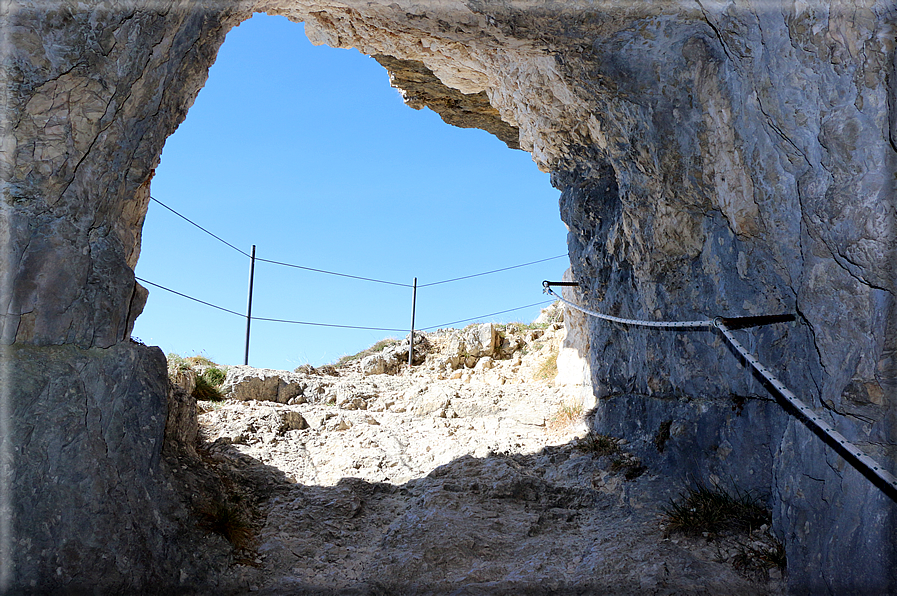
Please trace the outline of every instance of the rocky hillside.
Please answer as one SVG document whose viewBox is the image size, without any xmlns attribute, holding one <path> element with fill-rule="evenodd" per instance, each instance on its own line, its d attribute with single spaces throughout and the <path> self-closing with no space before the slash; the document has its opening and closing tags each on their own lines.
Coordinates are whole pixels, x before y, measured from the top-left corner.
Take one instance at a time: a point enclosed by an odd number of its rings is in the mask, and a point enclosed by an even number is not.
<svg viewBox="0 0 897 596">
<path fill-rule="evenodd" d="M 555 322 L 501 326 L 488 324 L 418 336 L 414 368 L 407 368 L 408 340 L 382 343 L 337 365 L 291 372 L 228 366 L 222 401 L 198 401 L 201 464 L 230 486 L 204 507 L 208 539 L 232 544 L 231 564 L 220 573 L 219 585 L 236 593 L 484 593 L 696 593 L 761 594 L 781 592 L 781 570 L 763 557 L 777 548 L 765 525 L 742 533 L 721 532 L 697 537 L 667 533 L 662 511 L 683 487 L 625 452 L 626 442 L 588 433 L 576 390 L 554 383 L 566 329 L 553 309 L 542 316 Z M 191 370 L 177 377 L 190 385 Z"/>
</svg>

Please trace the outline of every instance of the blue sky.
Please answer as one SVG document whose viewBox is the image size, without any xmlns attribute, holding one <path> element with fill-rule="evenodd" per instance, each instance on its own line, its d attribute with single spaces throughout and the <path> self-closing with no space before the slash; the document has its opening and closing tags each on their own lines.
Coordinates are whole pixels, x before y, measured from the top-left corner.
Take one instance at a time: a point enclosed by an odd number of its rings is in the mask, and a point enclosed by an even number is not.
<svg viewBox="0 0 897 596">
<path fill-rule="evenodd" d="M 410 285 L 416 276 L 420 285 L 566 254 L 566 231 L 558 215 L 558 193 L 526 152 L 511 149 L 484 131 L 451 127 L 428 109 L 416 111 L 404 105 L 397 90 L 390 87 L 385 69 L 357 51 L 311 46 L 301 26 L 280 17 L 257 15 L 230 32 L 187 119 L 167 141 L 151 188 L 154 197 L 247 253 L 255 243 L 258 257 Z M 410 327 L 412 290 L 257 262 L 253 303 L 254 316 L 345 325 L 406 329 Z M 144 226 L 143 246 L 136 273 L 141 278 L 240 313 L 245 313 L 250 260 L 152 202 Z M 246 319 L 212 309 L 149 285 L 150 299 L 133 332 L 143 342 L 185 355 L 201 353 L 222 364 L 242 364 Z M 563 259 L 418 290 L 415 328 L 425 328 L 543 301 L 540 280 L 560 278 L 568 263 Z M 395 332 L 343 329 L 253 321 L 249 364 L 289 370 L 301 364 L 320 365 L 358 351 Z M 502 322 L 534 319 L 540 307 L 481 319 Z"/>
</svg>

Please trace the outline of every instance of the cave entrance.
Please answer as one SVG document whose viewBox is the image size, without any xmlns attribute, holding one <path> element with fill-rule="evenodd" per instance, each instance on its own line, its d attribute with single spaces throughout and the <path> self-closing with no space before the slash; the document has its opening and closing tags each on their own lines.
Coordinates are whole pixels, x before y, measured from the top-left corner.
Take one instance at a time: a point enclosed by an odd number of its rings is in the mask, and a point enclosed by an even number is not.
<svg viewBox="0 0 897 596">
<path fill-rule="evenodd" d="M 566 254 L 566 229 L 558 216 L 557 192 L 525 151 L 509 151 L 516 129 L 499 121 L 498 138 L 480 129 L 448 126 L 430 109 L 411 110 L 390 84 L 383 66 L 358 51 L 311 46 L 301 24 L 260 13 L 231 30 L 188 117 L 167 141 L 152 186 L 152 195 L 243 250 L 256 243 L 260 257 L 349 274 L 410 284 L 414 276 L 423 284 Z M 411 293 L 407 288 L 257 264 L 253 311 L 257 316 L 370 327 L 405 328 L 410 324 Z M 136 270 L 139 277 L 239 312 L 245 312 L 248 259 L 181 220 L 153 202 L 144 226 L 144 247 Z M 188 354 L 202 351 L 217 362 L 242 363 L 244 320 L 151 287 L 151 298 L 135 326 L 134 335 L 165 350 Z M 559 276 L 568 265 L 564 258 L 506 272 L 419 291 L 417 329 L 540 302 L 541 279 Z M 368 347 L 388 332 L 254 322 L 250 364 L 288 370 L 305 363 L 319 365 Z M 504 314 L 495 320 L 532 320 L 539 307 Z M 395 69 L 396 60 L 379 56 L 379 61 Z M 409 105 L 420 108 L 420 101 L 410 97 Z"/>
</svg>

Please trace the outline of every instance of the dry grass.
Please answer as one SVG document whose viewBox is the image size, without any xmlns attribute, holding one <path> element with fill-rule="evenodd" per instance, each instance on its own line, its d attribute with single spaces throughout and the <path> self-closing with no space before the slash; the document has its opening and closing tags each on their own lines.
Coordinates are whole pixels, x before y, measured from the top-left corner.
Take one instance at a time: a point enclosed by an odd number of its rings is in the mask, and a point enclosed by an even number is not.
<svg viewBox="0 0 897 596">
<path fill-rule="evenodd" d="M 559 409 L 551 418 L 548 423 L 548 427 L 552 430 L 556 431 L 564 429 L 580 422 L 583 418 L 583 408 L 582 404 L 571 404 L 567 403 L 561 405 Z"/>
<path fill-rule="evenodd" d="M 342 356 L 335 364 L 336 367 L 344 366 L 356 361 L 359 361 L 368 356 L 382 351 L 388 347 L 397 344 L 401 340 L 394 338 L 386 338 L 377 342 L 372 346 L 353 355 Z"/>
<path fill-rule="evenodd" d="M 193 366 L 219 366 L 208 358 L 202 355 L 196 355 L 185 358 L 186 362 Z"/>
<path fill-rule="evenodd" d="M 557 376 L 558 372 L 557 361 L 559 353 L 557 349 L 551 349 L 546 359 L 541 364 L 533 376 L 537 380 L 552 380 Z"/>
</svg>

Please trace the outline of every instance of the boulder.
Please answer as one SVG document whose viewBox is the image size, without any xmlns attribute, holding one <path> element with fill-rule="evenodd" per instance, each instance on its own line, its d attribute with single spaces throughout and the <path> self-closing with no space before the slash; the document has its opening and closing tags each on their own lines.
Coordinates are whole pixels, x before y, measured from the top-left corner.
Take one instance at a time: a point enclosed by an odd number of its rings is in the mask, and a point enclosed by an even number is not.
<svg viewBox="0 0 897 596">
<path fill-rule="evenodd" d="M 228 369 L 226 378 L 221 390 L 227 398 L 243 401 L 249 400 L 262 401 L 271 401 L 279 403 L 301 403 L 305 400 L 296 398 L 304 397 L 304 392 L 308 385 L 303 375 L 286 371 L 254 368 L 249 366 L 233 366 Z"/>
<path fill-rule="evenodd" d="M 207 437 L 210 441 L 238 444 L 252 444 L 260 441 L 269 442 L 293 430 L 300 430 L 310 427 L 301 413 L 286 406 L 273 405 L 269 406 L 261 405 L 231 405 L 225 407 L 226 423 L 217 427 L 215 433 Z"/>
<path fill-rule="evenodd" d="M 403 340 L 387 347 L 377 353 L 365 357 L 361 362 L 362 373 L 366 376 L 380 374 L 396 374 L 403 366 L 407 366 L 410 344 L 410 335 Z M 431 347 L 429 339 L 425 333 L 416 331 L 414 337 L 414 344 L 413 365 L 423 364 Z"/>
</svg>

